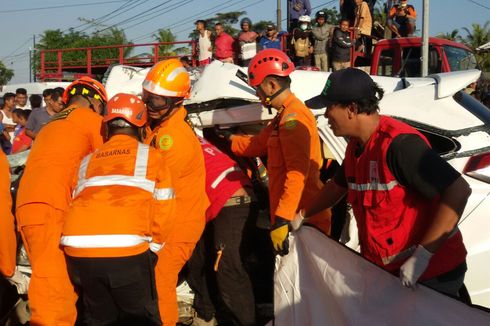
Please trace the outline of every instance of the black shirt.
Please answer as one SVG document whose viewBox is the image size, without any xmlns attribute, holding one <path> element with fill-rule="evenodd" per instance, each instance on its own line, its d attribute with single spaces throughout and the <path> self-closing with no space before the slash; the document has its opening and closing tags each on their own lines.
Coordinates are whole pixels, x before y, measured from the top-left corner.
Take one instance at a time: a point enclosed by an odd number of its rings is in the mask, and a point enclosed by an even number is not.
<svg viewBox="0 0 490 326">
<path fill-rule="evenodd" d="M 338 26 L 334 31 L 332 41 L 332 60 L 336 62 L 350 62 L 350 49 L 353 45 L 350 36 L 350 31 L 343 32 Z"/>
<path fill-rule="evenodd" d="M 437 195 L 443 193 L 454 181 L 460 177 L 460 173 L 458 172 L 427 145 L 425 141 L 415 134 L 403 134 L 394 138 L 388 149 L 386 160 L 388 167 L 393 175 L 400 184 L 416 191 L 428 199 L 432 199 Z M 344 171 L 344 164 L 334 177 L 334 181 L 340 186 L 347 188 L 347 184 Z"/>
</svg>

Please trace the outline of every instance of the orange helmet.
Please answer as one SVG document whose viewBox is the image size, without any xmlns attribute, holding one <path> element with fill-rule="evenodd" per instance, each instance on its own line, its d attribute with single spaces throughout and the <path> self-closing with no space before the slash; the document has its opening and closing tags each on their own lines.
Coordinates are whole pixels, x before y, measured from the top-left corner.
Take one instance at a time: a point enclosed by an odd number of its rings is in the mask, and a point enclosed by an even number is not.
<svg viewBox="0 0 490 326">
<path fill-rule="evenodd" d="M 141 127 L 145 125 L 147 121 L 147 112 L 146 107 L 143 102 L 140 98 L 134 95 L 122 93 L 118 93 L 111 98 L 108 102 L 106 108 L 106 113 L 104 117 L 103 121 L 107 123 L 108 122 L 118 118 L 123 119 L 129 123 L 137 127 Z"/>
<path fill-rule="evenodd" d="M 79 95 L 85 96 L 91 98 L 98 100 L 104 103 L 108 100 L 106 91 L 104 87 L 101 83 L 94 79 L 87 76 L 83 76 L 70 84 L 65 90 L 63 96 L 63 100 L 66 104 L 72 96 Z"/>
<path fill-rule="evenodd" d="M 154 65 L 148 73 L 143 82 L 143 89 L 153 94 L 168 97 L 178 97 L 183 98 L 188 97 L 190 88 L 190 78 L 187 71 L 178 59 L 169 59 L 167 60 L 161 61 Z"/>
</svg>

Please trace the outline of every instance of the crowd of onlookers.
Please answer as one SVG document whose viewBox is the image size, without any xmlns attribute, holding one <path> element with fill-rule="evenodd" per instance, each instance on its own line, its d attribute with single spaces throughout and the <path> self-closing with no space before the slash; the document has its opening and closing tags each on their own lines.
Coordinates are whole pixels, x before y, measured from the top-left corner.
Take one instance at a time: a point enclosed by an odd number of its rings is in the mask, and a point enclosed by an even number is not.
<svg viewBox="0 0 490 326">
<path fill-rule="evenodd" d="M 352 48 L 365 53 L 370 53 L 372 46 L 372 40 L 376 38 L 373 20 L 373 11 L 376 0 L 339 0 L 341 16 L 338 26 L 332 25 L 326 12 L 321 10 L 316 13 L 313 21 L 311 17 L 311 6 L 309 0 L 288 0 L 289 12 L 287 31 L 278 31 L 274 24 L 267 24 L 265 31 L 253 31 L 252 21 L 248 18 L 243 18 L 240 22 L 241 29 L 237 35 L 230 35 L 224 30 L 224 26 L 220 23 L 214 24 L 214 33 L 210 30 L 211 26 L 206 26 L 206 21 L 200 19 L 195 23 L 198 34 L 198 51 L 197 60 L 200 66 L 210 63 L 212 59 L 224 62 L 233 62 L 246 67 L 251 59 L 258 51 L 269 48 L 276 48 L 287 52 L 297 67 L 315 67 L 320 71 L 339 70 L 350 66 Z M 390 0 L 385 3 L 387 20 L 383 22 L 394 37 L 403 37 L 412 36 L 415 30 L 416 10 L 407 0 Z"/>
<path fill-rule="evenodd" d="M 51 118 L 55 114 L 61 111 L 64 107 L 62 96 L 65 89 L 59 87 L 57 88 L 44 90 L 42 96 L 35 94 L 28 96 L 26 88 L 18 88 L 15 93 L 8 92 L 3 95 L 0 113 L 0 141 L 1 149 L 7 154 L 15 154 L 29 149 L 33 141 L 40 130 Z"/>
</svg>

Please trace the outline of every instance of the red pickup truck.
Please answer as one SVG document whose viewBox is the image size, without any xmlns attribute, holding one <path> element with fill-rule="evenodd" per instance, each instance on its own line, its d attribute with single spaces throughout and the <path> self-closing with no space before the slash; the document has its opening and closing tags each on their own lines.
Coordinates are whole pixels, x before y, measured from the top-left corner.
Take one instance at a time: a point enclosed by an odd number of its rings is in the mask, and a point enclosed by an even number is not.
<svg viewBox="0 0 490 326">
<path fill-rule="evenodd" d="M 371 58 L 363 57 L 356 52 L 354 52 L 352 57 L 354 66 L 370 66 L 370 74 L 381 76 L 416 77 L 421 76 L 421 59 L 422 39 L 419 37 L 406 37 L 408 38 L 386 39 L 378 41 L 374 46 Z M 477 62 L 472 50 L 463 44 L 439 38 L 431 37 L 429 40 L 429 74 L 472 69 L 477 68 Z"/>
</svg>

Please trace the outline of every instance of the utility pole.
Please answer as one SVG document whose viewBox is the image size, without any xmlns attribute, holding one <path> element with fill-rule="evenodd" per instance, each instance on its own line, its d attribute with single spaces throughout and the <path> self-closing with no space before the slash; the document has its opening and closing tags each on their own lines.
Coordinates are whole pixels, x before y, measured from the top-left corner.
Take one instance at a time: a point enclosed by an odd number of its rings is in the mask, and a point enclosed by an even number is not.
<svg viewBox="0 0 490 326">
<path fill-rule="evenodd" d="M 291 5 L 289 0 L 286 1 L 287 5 L 287 22 L 286 31 L 290 32 L 289 31 L 291 22 L 290 21 L 290 9 L 291 11 L 290 5 Z"/>
<path fill-rule="evenodd" d="M 422 34 L 422 58 L 421 73 L 422 77 L 428 76 L 429 58 L 429 0 L 423 0 L 423 11 Z"/>
<path fill-rule="evenodd" d="M 282 29 L 282 19 L 281 4 L 281 0 L 277 0 L 277 31 L 281 31 Z"/>
<path fill-rule="evenodd" d="M 31 84 L 32 80 L 32 58 L 33 60 L 32 55 L 32 50 L 30 46 L 29 49 L 29 81 Z"/>
<path fill-rule="evenodd" d="M 35 50 L 36 42 L 36 36 L 34 33 L 33 38 L 33 44 L 32 48 L 29 48 L 29 82 L 36 82 L 36 77 L 34 69 L 34 67 L 35 57 L 34 59 L 36 48 Z"/>
</svg>

